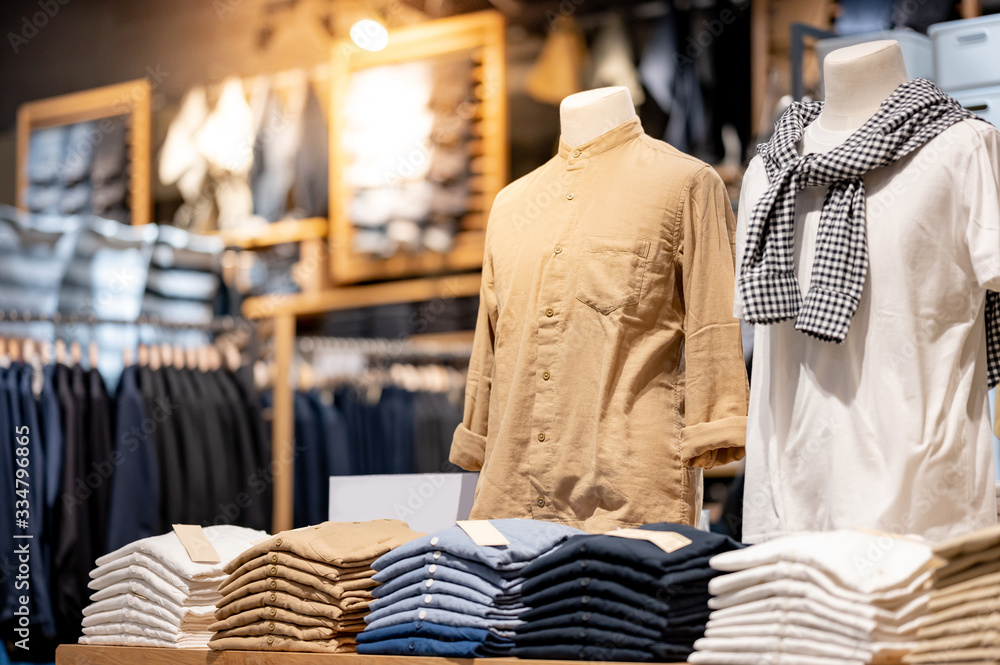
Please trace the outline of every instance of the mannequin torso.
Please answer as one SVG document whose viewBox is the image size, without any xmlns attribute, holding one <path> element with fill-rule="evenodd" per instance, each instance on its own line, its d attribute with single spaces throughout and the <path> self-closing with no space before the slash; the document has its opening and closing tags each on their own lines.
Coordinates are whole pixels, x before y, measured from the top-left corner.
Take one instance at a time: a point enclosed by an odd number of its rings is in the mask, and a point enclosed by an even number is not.
<svg viewBox="0 0 1000 665">
<path fill-rule="evenodd" d="M 586 143 L 632 119 L 636 114 L 630 93 L 626 87 L 607 87 L 582 92 L 566 97 L 560 106 L 561 139 L 570 146 L 578 146 Z"/>
</svg>

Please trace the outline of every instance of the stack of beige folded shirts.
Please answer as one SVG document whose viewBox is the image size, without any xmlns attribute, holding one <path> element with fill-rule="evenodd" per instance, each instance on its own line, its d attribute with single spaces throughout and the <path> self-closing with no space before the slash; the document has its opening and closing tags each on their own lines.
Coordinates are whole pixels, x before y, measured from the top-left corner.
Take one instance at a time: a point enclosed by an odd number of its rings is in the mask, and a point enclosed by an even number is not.
<svg viewBox="0 0 1000 665">
<path fill-rule="evenodd" d="M 918 642 L 904 661 L 915 664 L 938 663 L 953 663 L 957 665 L 983 665 L 1000 663 L 1000 526 L 992 526 L 935 546 L 934 552 L 946 562 L 933 573 L 928 611 L 917 632 Z"/>
<path fill-rule="evenodd" d="M 142 539 L 97 559 L 98 567 L 91 572 L 92 603 L 83 610 L 83 635 L 79 640 L 82 644 L 206 649 L 212 634 L 210 627 L 214 620 L 213 612 L 220 597 L 217 586 L 225 577 L 222 563 L 195 563 L 173 531 L 159 536 Z M 263 532 L 236 526 L 221 525 L 204 528 L 203 533 L 224 563 L 267 534 Z"/>
<path fill-rule="evenodd" d="M 368 614 L 374 586 L 372 562 L 393 549 L 423 535 L 413 531 L 403 522 L 394 519 L 351 523 L 327 522 L 320 525 L 282 532 L 252 547 L 238 556 L 224 568 L 228 576 L 218 588 L 223 598 L 218 601 L 209 646 L 213 649 L 346 653 L 355 651 L 355 636 L 365 628 L 364 617 Z"/>
<path fill-rule="evenodd" d="M 938 562 L 928 544 L 919 540 L 859 531 L 838 531 L 787 536 L 744 549 L 720 554 L 710 559 L 711 568 L 732 573 L 714 578 L 709 584 L 711 614 L 703 638 L 696 641 L 688 662 L 706 665 L 853 665 L 898 663 L 916 641 L 920 619 L 925 615 L 928 602 L 927 584 Z"/>
<path fill-rule="evenodd" d="M 998 521 L 1000 521 L 1000 482 L 997 482 L 996 485 L 997 512 L 998 517 Z"/>
</svg>

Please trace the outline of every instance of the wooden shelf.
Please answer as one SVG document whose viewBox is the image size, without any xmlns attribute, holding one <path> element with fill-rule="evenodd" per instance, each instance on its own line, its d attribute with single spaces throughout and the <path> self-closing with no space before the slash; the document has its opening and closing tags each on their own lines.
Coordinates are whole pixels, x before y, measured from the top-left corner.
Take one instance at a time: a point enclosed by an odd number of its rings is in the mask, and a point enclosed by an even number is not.
<svg viewBox="0 0 1000 665">
<path fill-rule="evenodd" d="M 477 272 L 440 277 L 405 280 L 364 285 L 337 287 L 314 293 L 303 293 L 292 295 L 266 295 L 247 299 L 243 305 L 243 313 L 246 318 L 255 319 L 285 315 L 302 316 L 346 309 L 396 303 L 415 302 L 437 299 L 451 299 L 479 294 L 482 273 Z"/>
<path fill-rule="evenodd" d="M 280 652 L 234 651 L 214 651 L 137 647 L 108 647 L 81 645 L 61 645 L 56 652 L 56 665 L 133 665 L 138 662 L 147 665 L 403 665 L 472 665 L 480 661 L 485 665 L 565 665 L 566 661 L 523 660 L 514 658 L 467 659 L 397 656 L 371 656 L 355 654 L 323 654 Z"/>
<path fill-rule="evenodd" d="M 324 239 L 329 233 L 329 221 L 325 218 L 308 218 L 306 219 L 290 219 L 268 224 L 264 226 L 246 229 L 239 229 L 217 232 L 227 246 L 245 249 L 254 249 L 287 243 Z"/>
</svg>

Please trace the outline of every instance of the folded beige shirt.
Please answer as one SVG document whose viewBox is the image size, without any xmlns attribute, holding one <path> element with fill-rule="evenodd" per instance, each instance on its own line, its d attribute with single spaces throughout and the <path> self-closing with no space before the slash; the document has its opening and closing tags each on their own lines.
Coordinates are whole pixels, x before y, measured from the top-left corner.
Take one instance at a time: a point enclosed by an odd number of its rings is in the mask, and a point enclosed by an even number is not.
<svg viewBox="0 0 1000 665">
<path fill-rule="evenodd" d="M 937 555 L 947 559 L 956 559 L 962 556 L 1000 547 L 1000 524 L 993 526 L 987 527 L 971 532 L 937 545 L 933 549 Z"/>
<path fill-rule="evenodd" d="M 300 640 L 290 637 L 274 635 L 255 637 L 226 637 L 209 642 L 210 647 L 214 650 L 235 650 L 305 652 L 328 653 L 352 653 L 356 651 L 353 638 L 335 638 L 328 640 Z"/>
<path fill-rule="evenodd" d="M 948 560 L 946 564 L 933 572 L 935 586 L 939 586 L 937 581 L 947 579 L 969 570 L 975 570 L 982 565 L 990 565 L 1000 562 L 1000 545 L 996 545 L 990 548 Z"/>
<path fill-rule="evenodd" d="M 339 620 L 361 620 L 369 613 L 365 611 L 350 612 L 334 605 L 302 599 L 290 594 L 278 591 L 269 591 L 255 594 L 238 599 L 216 610 L 215 615 L 217 619 L 221 620 L 243 611 L 261 607 L 273 606 L 291 610 L 301 614 L 309 614 Z"/>
<path fill-rule="evenodd" d="M 956 635 L 993 630 L 1000 631 L 1000 613 L 993 613 L 939 623 L 935 625 L 922 628 L 918 630 L 918 640 L 928 640 Z"/>
<path fill-rule="evenodd" d="M 369 578 L 374 575 L 375 571 L 368 567 L 360 567 L 342 568 L 303 558 L 292 553 L 286 552 L 269 552 L 250 560 L 238 567 L 220 586 L 224 586 L 250 571 L 264 566 L 268 564 L 278 564 L 330 580 L 343 580 Z"/>
<path fill-rule="evenodd" d="M 249 561 L 267 553 L 279 551 L 291 552 L 303 558 L 343 568 L 354 568 L 369 567 L 374 560 L 391 550 L 425 534 L 412 531 L 405 522 L 397 520 L 371 520 L 373 521 L 345 523 L 328 521 L 318 525 L 282 532 L 248 549 L 225 566 L 224 571 L 230 574 Z"/>
<path fill-rule="evenodd" d="M 283 566 L 279 564 L 271 564 L 250 570 L 239 577 L 227 582 L 218 589 L 220 594 L 227 596 L 254 582 L 271 578 L 281 578 L 298 584 L 312 587 L 334 598 L 350 597 L 347 592 L 369 590 L 378 585 L 370 578 L 362 578 L 351 580 L 343 580 L 331 581 L 320 576 L 303 572 L 297 569 Z"/>
<path fill-rule="evenodd" d="M 278 635 L 303 640 L 311 640 L 330 639 L 339 637 L 343 640 L 353 640 L 353 636 L 336 630 L 330 627 L 324 626 L 305 627 L 294 624 L 277 621 L 261 621 L 218 632 L 212 637 L 212 641 L 229 637 L 254 637 L 270 635 Z"/>
<path fill-rule="evenodd" d="M 290 594 L 305 600 L 320 602 L 336 606 L 346 611 L 361 610 L 366 609 L 373 599 L 368 591 L 355 591 L 346 593 L 359 595 L 340 597 L 336 597 L 323 592 L 312 586 L 301 584 L 278 577 L 273 577 L 252 582 L 236 589 L 216 603 L 217 608 L 223 607 L 239 599 L 262 592 L 279 591 Z"/>
<path fill-rule="evenodd" d="M 903 657 L 904 663 L 920 664 L 927 663 L 962 663 L 962 665 L 970 665 L 970 661 L 994 664 L 1000 661 L 1000 647 L 987 648 L 958 649 L 929 653 L 912 653 Z"/>
<path fill-rule="evenodd" d="M 299 613 L 294 611 L 278 607 L 260 607 L 234 614 L 222 620 L 217 621 L 209 626 L 208 630 L 218 632 L 262 621 L 279 621 L 305 627 L 327 627 L 339 631 L 351 633 L 361 632 L 367 626 L 363 620 L 353 619 L 337 620 L 326 617 Z"/>
<path fill-rule="evenodd" d="M 994 561 L 990 562 L 985 562 L 946 577 L 943 576 L 937 577 L 932 581 L 933 588 L 939 590 L 949 589 L 960 584 L 971 583 L 977 579 L 1000 572 L 1000 561 Z"/>
<path fill-rule="evenodd" d="M 1000 632 L 992 630 L 972 632 L 929 640 L 921 641 L 912 647 L 911 653 L 939 653 L 945 651 L 961 650 L 975 648 L 1000 648 Z"/>
</svg>

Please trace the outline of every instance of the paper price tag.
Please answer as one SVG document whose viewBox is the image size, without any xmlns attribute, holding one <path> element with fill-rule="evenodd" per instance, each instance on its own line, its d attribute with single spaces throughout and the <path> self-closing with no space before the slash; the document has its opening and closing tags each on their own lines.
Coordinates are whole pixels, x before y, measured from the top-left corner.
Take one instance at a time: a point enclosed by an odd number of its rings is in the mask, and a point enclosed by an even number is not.
<svg viewBox="0 0 1000 665">
<path fill-rule="evenodd" d="M 221 563 L 220 556 L 205 535 L 200 525 L 191 525 L 173 524 L 173 529 L 188 555 L 193 562 L 210 564 L 215 563 Z"/>
<path fill-rule="evenodd" d="M 473 541 L 477 546 L 504 546 L 509 545 L 509 542 L 503 534 L 492 525 L 489 521 L 483 520 L 466 520 L 457 522 L 457 524 Z"/>
<path fill-rule="evenodd" d="M 678 533 L 666 531 L 657 531 L 628 528 L 611 531 L 606 534 L 611 536 L 641 540 L 645 540 L 654 544 L 667 553 L 671 553 L 691 544 L 692 540 Z"/>
</svg>

